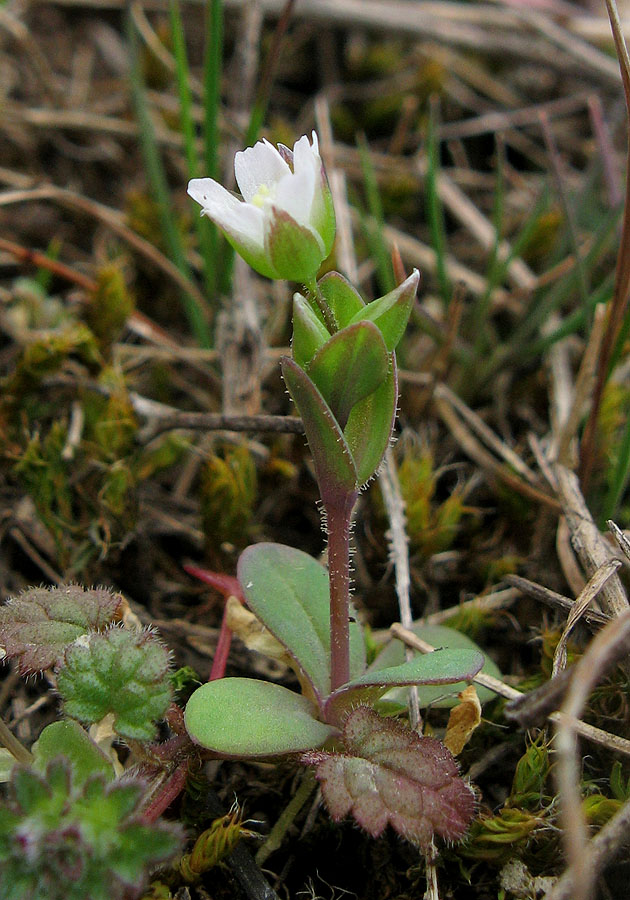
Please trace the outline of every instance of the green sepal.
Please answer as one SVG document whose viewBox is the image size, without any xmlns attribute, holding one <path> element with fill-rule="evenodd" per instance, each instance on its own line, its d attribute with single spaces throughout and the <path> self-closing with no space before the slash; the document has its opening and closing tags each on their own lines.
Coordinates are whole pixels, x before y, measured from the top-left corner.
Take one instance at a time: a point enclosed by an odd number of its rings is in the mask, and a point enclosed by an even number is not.
<svg viewBox="0 0 630 900">
<path fill-rule="evenodd" d="M 343 328 L 351 322 L 353 318 L 365 307 L 365 303 L 359 294 L 346 278 L 337 272 L 333 271 L 325 275 L 318 283 L 319 290 L 332 311 L 339 328 Z"/>
<path fill-rule="evenodd" d="M 293 327 L 292 350 L 294 360 L 302 369 L 308 364 L 315 354 L 326 342 L 330 338 L 330 334 L 325 326 L 306 299 L 297 292 L 293 300 Z"/>
<path fill-rule="evenodd" d="M 380 465 L 391 438 L 395 420 L 398 395 L 396 359 L 393 353 L 389 357 L 389 369 L 386 378 L 376 390 L 354 406 L 350 413 L 344 432 L 345 437 L 356 467 L 359 485 L 364 485 L 375 473 Z"/>
<path fill-rule="evenodd" d="M 389 359 L 386 346 L 379 330 L 373 323 L 365 321 L 356 323 L 336 332 L 317 352 L 306 369 L 308 375 L 323 396 L 340 426 L 344 428 L 353 407 L 376 390 L 388 377 Z"/>
<path fill-rule="evenodd" d="M 389 352 L 394 351 L 405 331 L 416 293 L 419 279 L 419 271 L 415 271 L 400 285 L 388 294 L 370 303 L 352 316 L 349 325 L 362 321 L 371 321 L 379 328 Z"/>
<path fill-rule="evenodd" d="M 309 228 L 299 224 L 287 213 L 283 210 L 275 208 L 266 240 L 270 260 L 278 278 L 305 283 L 312 283 L 325 256 L 320 238 Z"/>
<path fill-rule="evenodd" d="M 344 435 L 330 408 L 316 386 L 304 371 L 290 357 L 284 357 L 281 361 L 281 367 L 284 380 L 303 420 L 306 435 L 313 458 L 318 482 L 324 504 L 327 499 L 336 500 L 340 496 L 358 490 L 357 474 L 354 462 Z"/>
<path fill-rule="evenodd" d="M 322 746 L 337 730 L 315 719 L 313 705 L 303 696 L 274 683 L 245 678 L 222 678 L 205 684 L 194 692 L 188 702 L 185 712 L 186 727 L 191 738 L 203 747 L 225 757 L 263 757 L 291 753 Z"/>
</svg>

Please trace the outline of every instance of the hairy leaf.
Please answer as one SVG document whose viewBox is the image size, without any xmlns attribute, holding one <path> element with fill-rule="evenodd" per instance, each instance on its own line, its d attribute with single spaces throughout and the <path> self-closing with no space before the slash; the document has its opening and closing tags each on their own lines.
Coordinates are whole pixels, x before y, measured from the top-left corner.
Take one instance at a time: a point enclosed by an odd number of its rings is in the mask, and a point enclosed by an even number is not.
<svg viewBox="0 0 630 900">
<path fill-rule="evenodd" d="M 170 703 L 172 691 L 169 676 L 169 654 L 165 647 L 153 633 L 146 631 L 139 633 L 119 628 L 113 628 L 101 634 L 92 634 L 86 642 L 73 644 L 66 653 L 65 661 L 58 674 L 58 689 L 64 701 L 64 709 L 67 714 L 83 722 L 95 723 L 111 712 L 114 716 L 114 729 L 120 736 L 142 740 L 151 740 L 155 735 L 155 722 L 163 716 Z"/>
<path fill-rule="evenodd" d="M 452 842 L 463 837 L 473 817 L 475 804 L 472 790 L 459 775 L 458 768 L 449 750 L 437 739 L 421 736 L 398 720 L 381 717 L 369 706 L 360 706 L 351 712 L 345 723 L 343 737 L 344 753 L 312 751 L 301 755 L 301 762 L 315 766 L 315 774 L 321 785 L 324 801 L 333 819 L 340 822 L 349 812 L 372 837 L 378 837 L 389 823 L 401 835 L 428 853 L 434 834 Z"/>
<path fill-rule="evenodd" d="M 324 504 L 329 500 L 333 500 L 358 490 L 356 467 L 343 434 L 330 408 L 318 388 L 301 368 L 291 358 L 285 357 L 281 360 L 283 378 L 303 420 L 306 435 L 314 461 L 317 479 Z"/>
<path fill-rule="evenodd" d="M 42 671 L 56 664 L 63 658 L 66 648 L 78 637 L 89 632 L 103 629 L 115 618 L 123 602 L 123 597 L 103 588 L 86 589 L 79 585 L 66 585 L 52 588 L 29 588 L 0 607 L 0 643 L 9 659 L 17 659 L 20 673 L 26 675 Z"/>
</svg>

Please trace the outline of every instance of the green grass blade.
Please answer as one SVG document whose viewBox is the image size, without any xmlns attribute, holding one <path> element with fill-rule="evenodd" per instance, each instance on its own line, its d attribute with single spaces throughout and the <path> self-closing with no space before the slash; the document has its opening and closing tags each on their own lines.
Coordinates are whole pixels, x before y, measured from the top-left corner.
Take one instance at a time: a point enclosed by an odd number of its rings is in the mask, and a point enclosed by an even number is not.
<svg viewBox="0 0 630 900">
<path fill-rule="evenodd" d="M 169 7 L 174 56 L 176 65 L 176 78 L 180 107 L 180 117 L 189 179 L 198 177 L 200 170 L 195 140 L 196 136 L 195 124 L 192 113 L 192 94 L 190 88 L 190 74 L 186 49 L 184 29 L 179 0 L 170 0 Z M 216 270 L 215 243 L 212 238 L 212 233 L 216 228 L 207 217 L 199 216 L 199 209 L 195 206 L 194 221 L 203 262 L 204 285 L 208 298 L 214 298 L 216 294 L 215 274 Z"/>
<path fill-rule="evenodd" d="M 133 101 L 140 132 L 140 142 L 149 184 L 157 205 L 160 224 L 168 252 L 172 260 L 185 276 L 191 279 L 191 273 L 185 256 L 177 223 L 173 214 L 170 193 L 151 118 L 140 68 L 138 41 L 133 21 L 130 12 L 125 16 L 125 27 L 130 56 L 130 77 Z M 184 311 L 191 329 L 201 347 L 211 347 L 211 337 L 206 318 L 206 311 L 190 294 L 182 293 L 181 298 Z"/>
<path fill-rule="evenodd" d="M 203 139 L 205 170 L 205 175 L 216 180 L 220 179 L 218 150 L 220 145 L 219 116 L 221 101 L 221 80 L 223 65 L 223 0 L 206 0 L 206 17 L 205 21 L 206 35 L 203 68 L 204 102 Z M 233 255 L 233 250 L 224 240 L 216 226 L 208 220 L 207 225 L 207 238 L 203 250 L 206 268 L 212 271 L 213 292 L 229 293 L 231 284 L 231 270 L 230 261 Z M 230 273 L 226 277 L 226 268 Z"/>
<path fill-rule="evenodd" d="M 376 176 L 368 145 L 364 136 L 357 136 L 357 142 L 366 196 L 370 217 L 362 217 L 362 224 L 370 252 L 376 262 L 380 290 L 385 294 L 394 289 L 396 285 L 389 251 L 383 236 L 384 214 Z"/>
<path fill-rule="evenodd" d="M 604 504 L 604 509 L 600 520 L 604 523 L 609 519 L 615 519 L 622 498 L 627 486 L 630 475 L 630 419 L 627 419 L 625 428 L 613 477 Z"/>
</svg>

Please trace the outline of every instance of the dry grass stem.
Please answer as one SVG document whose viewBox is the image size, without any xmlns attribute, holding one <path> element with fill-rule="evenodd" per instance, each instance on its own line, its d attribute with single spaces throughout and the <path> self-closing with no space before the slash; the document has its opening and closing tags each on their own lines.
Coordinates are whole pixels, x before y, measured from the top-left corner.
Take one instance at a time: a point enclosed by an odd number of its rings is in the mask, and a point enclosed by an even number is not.
<svg viewBox="0 0 630 900">
<path fill-rule="evenodd" d="M 590 725 L 580 720 L 576 720 L 572 725 L 576 734 L 614 751 L 630 756 L 630 741 Z M 510 700 L 514 700 L 526 696 L 521 692 L 500 680 L 484 673 L 479 673 L 474 677 L 473 682 L 485 687 Z M 406 644 L 423 653 L 435 652 L 435 648 L 395 622 L 390 629 L 391 633 Z M 553 722 L 561 722 L 566 714 L 561 712 L 551 712 L 548 717 Z"/>
<path fill-rule="evenodd" d="M 556 730 L 556 747 L 557 761 L 556 774 L 560 798 L 561 818 L 564 826 L 567 855 L 569 868 L 566 878 L 573 883 L 573 900 L 588 900 L 596 877 L 607 859 L 601 854 L 595 859 L 588 843 L 588 833 L 581 807 L 582 800 L 580 786 L 580 763 L 577 751 L 578 721 L 590 694 L 604 674 L 622 659 L 626 659 L 630 648 L 630 610 L 626 610 L 606 626 L 591 642 L 584 655 L 574 668 L 571 682 Z M 625 811 L 624 822 L 629 814 Z"/>
</svg>

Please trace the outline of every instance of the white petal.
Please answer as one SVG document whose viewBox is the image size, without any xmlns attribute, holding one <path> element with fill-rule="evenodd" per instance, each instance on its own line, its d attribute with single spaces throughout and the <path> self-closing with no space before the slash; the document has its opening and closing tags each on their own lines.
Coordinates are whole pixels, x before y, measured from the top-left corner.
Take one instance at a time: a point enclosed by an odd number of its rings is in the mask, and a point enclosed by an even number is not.
<svg viewBox="0 0 630 900">
<path fill-rule="evenodd" d="M 211 204 L 214 209 L 218 209 L 221 206 L 234 209 L 241 205 L 240 201 L 226 190 L 222 185 L 210 178 L 197 178 L 190 181 L 188 185 L 188 193 L 195 201 L 201 205 L 204 211 Z"/>
<path fill-rule="evenodd" d="M 313 146 L 311 146 L 307 136 L 302 137 L 295 143 L 293 152 L 294 156 L 294 172 L 297 173 L 303 169 L 308 168 L 313 168 L 318 174 L 321 167 L 321 160 L 319 154 L 317 136 L 313 131 Z"/>
<path fill-rule="evenodd" d="M 262 184 L 268 187 L 276 185 L 284 176 L 290 173 L 290 168 L 274 146 L 265 140 L 257 143 L 252 147 L 236 153 L 234 164 L 236 180 L 243 197 L 248 202 L 259 193 Z"/>
<path fill-rule="evenodd" d="M 314 170 L 312 166 L 302 167 L 300 170 L 286 177 L 278 184 L 273 205 L 286 211 L 300 224 L 308 227 L 312 227 L 311 216 L 316 180 Z"/>
<path fill-rule="evenodd" d="M 188 194 L 202 206 L 202 212 L 237 241 L 247 246 L 250 250 L 258 252 L 264 248 L 264 215 L 262 210 L 238 200 L 221 185 L 211 179 L 193 179 L 188 186 Z"/>
</svg>

